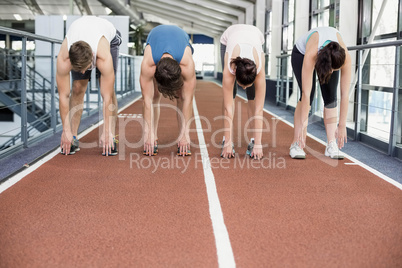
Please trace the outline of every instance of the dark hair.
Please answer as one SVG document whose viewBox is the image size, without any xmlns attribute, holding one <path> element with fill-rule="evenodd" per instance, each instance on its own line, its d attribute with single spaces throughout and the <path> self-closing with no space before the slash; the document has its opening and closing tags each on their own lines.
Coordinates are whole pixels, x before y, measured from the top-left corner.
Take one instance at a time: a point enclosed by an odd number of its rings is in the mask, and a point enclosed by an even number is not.
<svg viewBox="0 0 402 268">
<path fill-rule="evenodd" d="M 83 70 L 91 64 L 93 56 L 92 49 L 89 44 L 83 41 L 78 41 L 74 43 L 70 46 L 69 52 L 69 56 L 73 71 L 79 71 L 79 72 Z"/>
<path fill-rule="evenodd" d="M 315 66 L 320 83 L 324 84 L 328 83 L 333 69 L 338 69 L 342 67 L 345 61 L 346 53 L 344 49 L 336 42 L 331 42 L 323 47 L 318 53 L 316 61 Z"/>
<path fill-rule="evenodd" d="M 154 76 L 158 86 L 158 90 L 162 93 L 164 97 L 169 97 L 170 101 L 178 97 L 177 91 L 181 89 L 183 85 L 183 79 L 181 75 L 181 69 L 179 63 L 174 59 L 167 57 L 163 57 L 165 58 L 161 58 L 156 66 L 156 68 Z"/>
<path fill-rule="evenodd" d="M 239 83 L 243 85 L 248 85 L 254 83 L 257 74 L 257 70 L 256 65 L 252 60 L 244 58 L 238 57 L 236 58 L 231 60 L 230 64 L 235 64 L 236 66 L 236 78 Z"/>
</svg>

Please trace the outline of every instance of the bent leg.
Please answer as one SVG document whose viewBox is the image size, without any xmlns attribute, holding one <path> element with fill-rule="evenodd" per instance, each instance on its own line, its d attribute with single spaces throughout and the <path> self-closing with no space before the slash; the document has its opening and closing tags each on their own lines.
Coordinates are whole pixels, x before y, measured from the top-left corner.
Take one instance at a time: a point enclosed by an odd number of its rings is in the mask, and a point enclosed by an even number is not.
<svg viewBox="0 0 402 268">
<path fill-rule="evenodd" d="M 69 106 L 70 104 L 70 119 L 72 132 L 73 136 L 77 136 L 79 126 L 83 110 L 83 106 L 84 98 L 88 83 L 88 80 L 74 80 L 73 83 L 72 91 Z"/>
<path fill-rule="evenodd" d="M 335 134 L 337 127 L 337 116 L 338 112 L 336 107 L 334 108 L 324 108 L 324 121 L 327 137 L 327 142 L 335 141 L 336 137 L 335 138 Z"/>
<path fill-rule="evenodd" d="M 116 126 L 118 111 L 118 104 L 116 94 L 114 90 L 113 94 L 112 99 L 113 106 L 114 105 L 112 113 L 111 129 L 113 137 L 117 136 L 116 135 Z"/>
<path fill-rule="evenodd" d="M 248 126 L 249 130 L 251 130 L 253 134 L 254 133 L 255 125 L 255 101 L 254 99 L 252 100 L 248 100 L 248 120 L 250 120 Z M 252 138 L 254 138 L 253 136 Z"/>
</svg>

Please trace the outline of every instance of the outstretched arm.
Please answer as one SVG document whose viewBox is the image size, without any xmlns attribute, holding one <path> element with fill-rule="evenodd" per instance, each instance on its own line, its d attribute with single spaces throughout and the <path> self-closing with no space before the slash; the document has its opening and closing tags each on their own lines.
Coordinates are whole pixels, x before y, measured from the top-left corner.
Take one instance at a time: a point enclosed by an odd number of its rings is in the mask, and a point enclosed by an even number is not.
<svg viewBox="0 0 402 268">
<path fill-rule="evenodd" d="M 101 142 L 103 147 L 103 154 L 110 155 L 112 147 L 114 146 L 113 141 L 113 130 L 112 132 L 113 111 L 118 108 L 113 106 L 114 83 L 115 79 L 112 57 L 110 53 L 110 45 L 104 37 L 100 41 L 98 46 L 97 67 L 101 73 L 100 82 L 100 90 L 103 101 L 104 130 L 101 138 Z"/>
<path fill-rule="evenodd" d="M 266 87 L 265 72 L 265 58 L 262 54 L 262 67 L 256 78 L 254 83 L 255 87 L 255 106 L 254 117 L 255 125 L 254 135 L 255 139 L 254 144 L 254 148 L 251 156 L 257 159 L 261 159 L 263 156 L 262 145 L 261 138 L 262 140 L 263 118 L 263 111 L 265 100 Z"/>
<path fill-rule="evenodd" d="M 343 42 L 338 35 L 339 42 L 341 46 L 345 49 L 346 56 L 344 65 L 341 68 L 340 91 L 341 96 L 340 107 L 340 112 L 339 123 L 337 133 L 338 144 L 339 148 L 343 148 L 345 142 L 347 142 L 346 122 L 348 110 L 349 100 L 349 90 L 351 79 L 351 58 L 346 46 Z"/>
<path fill-rule="evenodd" d="M 296 133 L 297 139 L 301 148 L 305 147 L 305 138 L 303 134 L 303 130 L 307 127 L 308 121 L 308 115 L 310 107 L 310 97 L 316 58 L 318 49 L 318 33 L 314 33 L 310 38 L 306 46 L 306 50 L 303 62 L 302 71 L 302 91 L 301 106 L 300 121 L 298 125 L 298 129 L 295 129 Z"/>
<path fill-rule="evenodd" d="M 235 76 L 231 74 L 228 68 L 224 68 L 223 73 L 222 85 L 223 91 L 223 98 L 224 120 L 224 128 L 225 142 L 221 157 L 228 158 L 234 157 L 232 147 L 233 120 L 233 89 L 235 82 Z M 228 54 L 225 55 L 224 66 L 226 67 L 228 59 L 227 60 Z"/>
<path fill-rule="evenodd" d="M 143 128 L 144 146 L 144 150 L 146 153 L 146 155 L 153 155 L 155 142 L 155 131 L 153 128 L 153 108 L 154 86 L 153 77 L 155 70 L 155 66 L 149 57 L 151 52 L 148 46 L 144 54 L 144 58 L 141 65 L 140 82 L 141 89 L 143 101 L 143 116 L 144 124 Z"/>
<path fill-rule="evenodd" d="M 70 75 L 71 65 L 68 56 L 67 42 L 68 41 L 64 40 L 61 46 L 60 51 L 57 58 L 57 64 L 56 79 L 59 96 L 59 104 L 60 116 L 62 121 L 63 129 L 60 145 L 64 154 L 68 155 L 70 152 L 71 144 L 73 137 L 69 117 L 69 110 L 70 88 Z"/>
<path fill-rule="evenodd" d="M 179 149 L 179 154 L 185 156 L 188 149 L 190 149 L 190 145 L 189 128 L 190 130 L 189 122 L 192 117 L 193 113 L 192 106 L 196 81 L 195 66 L 190 48 L 186 48 L 185 55 L 186 59 L 184 65 L 181 65 L 182 70 L 183 82 L 183 87 L 180 95 L 178 100 L 178 105 L 181 110 L 183 118 L 178 114 L 179 125 L 181 126 L 180 133 L 180 139 L 178 143 Z"/>
</svg>

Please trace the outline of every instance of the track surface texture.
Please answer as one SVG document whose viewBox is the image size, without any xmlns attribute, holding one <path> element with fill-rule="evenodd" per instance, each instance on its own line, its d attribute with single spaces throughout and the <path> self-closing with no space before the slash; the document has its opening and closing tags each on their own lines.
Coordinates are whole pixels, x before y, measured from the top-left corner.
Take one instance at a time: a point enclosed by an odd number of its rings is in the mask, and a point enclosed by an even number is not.
<svg viewBox="0 0 402 268">
<path fill-rule="evenodd" d="M 292 160 L 288 154 L 294 131 L 291 127 L 266 112 L 263 138 L 264 160 L 252 160 L 244 155 L 251 133 L 247 133 L 247 102 L 237 98 L 234 122 L 234 138 L 236 154 L 235 159 L 221 159 L 219 145 L 223 136 L 222 101 L 222 90 L 217 84 L 198 80 L 195 97 L 209 159 L 207 164 L 200 148 L 195 120 L 191 124 L 192 156 L 176 157 L 178 129 L 174 102 L 163 99 L 158 133 L 159 141 L 159 154 L 151 157 L 142 156 L 142 100 L 137 101 L 119 113 L 119 156 L 102 157 L 100 148 L 96 146 L 99 134 L 98 128 L 81 138 L 81 150 L 72 156 L 56 155 L 17 183 L 0 194 L 0 267 L 213 267 L 224 266 L 222 259 L 233 259 L 237 267 L 402 267 L 402 191 L 348 159 L 338 161 L 324 157 L 324 145 L 308 137 L 307 160 Z M 209 167 L 212 171 L 212 181 L 215 185 L 223 217 L 225 230 L 213 228 L 210 196 L 207 192 L 206 171 Z M 232 256 L 226 256 L 217 249 L 222 231 L 228 234 Z"/>
</svg>

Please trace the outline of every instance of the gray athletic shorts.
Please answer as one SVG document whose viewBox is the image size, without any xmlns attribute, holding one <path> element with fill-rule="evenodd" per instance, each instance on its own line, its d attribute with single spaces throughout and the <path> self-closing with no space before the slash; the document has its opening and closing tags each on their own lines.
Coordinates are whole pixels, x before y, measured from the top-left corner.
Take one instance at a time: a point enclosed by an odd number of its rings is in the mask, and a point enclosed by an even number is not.
<svg viewBox="0 0 402 268">
<path fill-rule="evenodd" d="M 118 64 L 119 51 L 119 47 L 122 42 L 120 31 L 116 30 L 116 35 L 113 39 L 110 44 L 110 51 L 112 56 L 114 73 L 116 75 L 117 68 Z M 72 76 L 72 80 L 91 80 L 91 75 L 92 69 L 88 69 L 84 74 L 80 72 L 77 72 L 72 70 L 71 72 Z M 100 76 L 100 72 L 96 67 L 96 78 L 98 79 Z"/>
</svg>

